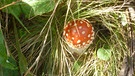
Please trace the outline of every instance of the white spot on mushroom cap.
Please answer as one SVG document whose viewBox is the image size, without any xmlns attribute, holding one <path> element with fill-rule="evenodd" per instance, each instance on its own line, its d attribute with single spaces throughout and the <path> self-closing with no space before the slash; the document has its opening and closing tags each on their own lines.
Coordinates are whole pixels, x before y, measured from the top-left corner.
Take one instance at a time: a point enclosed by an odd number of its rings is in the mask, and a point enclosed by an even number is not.
<svg viewBox="0 0 135 76">
<path fill-rule="evenodd" d="M 75 33 L 78 31 L 74 30 L 72 31 Z"/>
<path fill-rule="evenodd" d="M 69 28 L 68 31 L 69 32 L 70 32 Z"/>
<path fill-rule="evenodd" d="M 93 38 L 94 34 L 94 31 L 93 34 L 91 35 Z"/>
<path fill-rule="evenodd" d="M 65 35 L 65 31 L 64 30 L 63 35 Z"/>
<path fill-rule="evenodd" d="M 81 44 L 77 44 L 77 47 L 81 47 Z"/>
<path fill-rule="evenodd" d="M 88 34 L 88 38 L 92 35 Z"/>
<path fill-rule="evenodd" d="M 83 42 L 83 46 L 84 45 L 87 43 Z"/>
<path fill-rule="evenodd" d="M 65 28 L 69 27 L 67 26 L 66 24 Z"/>
<path fill-rule="evenodd" d="M 92 41 L 94 38 L 95 37 L 91 37 Z"/>
<path fill-rule="evenodd" d="M 77 26 L 76 22 L 74 25 L 75 26 Z"/>
<path fill-rule="evenodd" d="M 90 40 L 88 40 L 87 43 L 90 43 Z"/>
<path fill-rule="evenodd" d="M 73 23 L 69 23 L 70 27 L 72 24 Z"/>
<path fill-rule="evenodd" d="M 77 37 L 78 37 L 78 35 L 74 36 Z"/>
<path fill-rule="evenodd" d="M 74 40 L 74 37 L 72 37 L 72 40 Z"/>
<path fill-rule="evenodd" d="M 80 21 L 81 24 L 84 22 Z"/>
<path fill-rule="evenodd" d="M 86 19 L 85 20 L 86 22 L 90 22 Z"/>
<path fill-rule="evenodd" d="M 82 26 L 79 26 L 79 29 L 82 29 Z"/>
<path fill-rule="evenodd" d="M 82 31 L 82 34 L 85 34 L 85 31 Z"/>
<path fill-rule="evenodd" d="M 92 32 L 94 30 L 93 26 L 92 28 Z"/>
<path fill-rule="evenodd" d="M 67 36 L 68 36 L 67 32 L 66 35 Z"/>
<path fill-rule="evenodd" d="M 90 41 L 90 43 L 91 45 L 93 41 Z"/>
<path fill-rule="evenodd" d="M 90 24 L 87 22 L 86 21 L 87 27 L 90 27 Z"/>
<path fill-rule="evenodd" d="M 80 43 L 81 41 L 82 40 L 77 40 L 77 43 Z"/>
</svg>

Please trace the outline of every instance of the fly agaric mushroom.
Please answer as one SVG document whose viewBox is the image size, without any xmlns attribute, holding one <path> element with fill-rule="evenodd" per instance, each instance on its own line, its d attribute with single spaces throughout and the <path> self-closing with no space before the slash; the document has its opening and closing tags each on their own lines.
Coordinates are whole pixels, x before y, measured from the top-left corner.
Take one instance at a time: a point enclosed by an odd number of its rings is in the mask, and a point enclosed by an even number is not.
<svg viewBox="0 0 135 76">
<path fill-rule="evenodd" d="M 79 53 L 79 54 L 83 52 L 85 51 L 83 50 L 86 50 L 92 42 L 94 38 L 94 29 L 92 25 L 88 20 L 84 19 L 76 19 L 78 20 L 69 21 L 68 23 L 64 28 L 64 30 L 63 35 L 66 42 L 71 49 L 72 49 L 71 52 Z"/>
</svg>

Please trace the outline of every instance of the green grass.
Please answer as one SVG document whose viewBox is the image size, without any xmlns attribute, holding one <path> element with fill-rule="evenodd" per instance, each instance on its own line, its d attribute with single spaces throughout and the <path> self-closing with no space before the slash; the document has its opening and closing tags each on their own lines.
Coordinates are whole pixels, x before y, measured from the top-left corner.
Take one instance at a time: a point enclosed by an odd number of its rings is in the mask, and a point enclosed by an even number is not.
<svg viewBox="0 0 135 76">
<path fill-rule="evenodd" d="M 128 21 L 129 15 L 127 15 L 127 10 L 128 8 L 124 2 L 125 1 L 115 0 L 97 0 L 95 1 L 89 0 L 89 2 L 80 2 L 84 0 L 78 0 L 78 2 L 69 0 L 65 1 L 62 1 L 56 0 L 55 6 L 54 10 L 48 13 L 28 19 L 23 17 L 20 17 L 20 19 L 23 24 L 27 28 L 29 32 L 26 31 L 16 19 L 12 19 L 15 17 L 9 14 L 6 14 L 3 12 L 0 13 L 0 19 L 2 23 L 2 27 L 5 39 L 7 43 L 10 53 L 15 59 L 18 65 L 20 60 L 23 61 L 19 63 L 23 63 L 27 66 L 22 67 L 18 66 L 20 70 L 19 71 L 20 74 L 24 74 L 25 76 L 29 75 L 34 76 L 32 75 L 43 76 L 97 76 L 118 76 L 119 72 L 120 72 L 123 60 L 127 55 L 130 55 L 130 51 L 127 45 L 127 41 L 129 37 L 127 36 L 129 32 L 127 29 L 130 25 L 129 22 L 133 25 L 135 25 L 134 21 Z M 78 56 L 74 55 L 70 53 L 64 40 L 62 34 L 63 36 L 63 29 L 66 23 L 71 20 L 73 19 L 77 19 L 79 18 L 87 18 L 92 24 L 94 28 L 95 34 L 95 38 L 92 45 L 86 50 L 86 53 Z M 109 57 L 109 60 L 104 60 L 100 59 L 97 55 L 97 51 L 101 48 L 109 49 L 111 52 L 111 57 Z M 10 19 L 5 24 L 5 20 L 7 19 L 6 15 Z M 7 30 L 6 28 L 6 24 L 9 24 Z M 26 59 L 27 62 L 25 62 L 25 57 Z M 23 68 L 23 72 L 22 69 L 20 69 Z M 21 58 L 23 59 L 18 59 Z"/>
</svg>

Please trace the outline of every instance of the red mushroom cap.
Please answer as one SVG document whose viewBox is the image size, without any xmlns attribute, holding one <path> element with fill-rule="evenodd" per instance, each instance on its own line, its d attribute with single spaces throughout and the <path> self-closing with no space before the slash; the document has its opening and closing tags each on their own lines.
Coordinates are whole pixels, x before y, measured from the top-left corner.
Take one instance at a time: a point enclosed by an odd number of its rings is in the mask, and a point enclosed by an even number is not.
<svg viewBox="0 0 135 76">
<path fill-rule="evenodd" d="M 84 19 L 76 19 L 78 20 L 69 21 L 67 25 L 65 26 L 63 35 L 64 37 L 64 38 L 69 46 L 74 49 L 79 49 L 77 50 L 81 49 L 85 49 L 88 48 L 88 47 L 92 42 L 94 38 L 94 30 L 93 32 L 94 29 L 88 20 Z"/>
</svg>

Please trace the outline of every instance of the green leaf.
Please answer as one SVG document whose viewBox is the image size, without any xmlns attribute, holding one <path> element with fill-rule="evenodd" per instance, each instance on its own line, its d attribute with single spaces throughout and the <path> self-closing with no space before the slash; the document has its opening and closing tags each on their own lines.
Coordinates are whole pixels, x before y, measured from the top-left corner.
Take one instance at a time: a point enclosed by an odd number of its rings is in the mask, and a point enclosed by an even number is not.
<svg viewBox="0 0 135 76">
<path fill-rule="evenodd" d="M 102 60 L 109 60 L 109 59 L 111 56 L 111 50 L 109 49 L 99 48 L 97 52 L 97 57 Z"/>
<path fill-rule="evenodd" d="M 29 18 L 33 16 L 34 16 L 34 11 L 31 6 L 30 7 L 27 3 L 23 2 L 21 2 L 19 3 L 21 8 L 20 7 L 21 11 L 21 16 L 25 16 L 25 18 Z"/>
<path fill-rule="evenodd" d="M 16 43 L 16 49 L 18 53 L 19 61 L 19 66 L 21 74 L 22 76 L 28 69 L 28 64 L 26 58 L 21 51 L 21 47 L 20 46 L 18 34 L 17 29 L 15 22 L 15 20 L 13 18 L 14 22 L 14 30 Z"/>
<path fill-rule="evenodd" d="M 25 36 L 26 36 L 26 34 L 27 32 L 22 29 L 19 29 L 18 33 L 19 31 L 19 38 L 21 38 Z"/>
<path fill-rule="evenodd" d="M 7 7 L 8 8 L 6 8 L 1 11 L 14 15 L 16 15 L 16 17 L 20 17 L 22 15 L 27 18 L 32 17 L 30 16 L 34 16 L 33 9 L 26 3 L 19 1 L 21 2 L 17 2 L 17 3 Z M 0 7 L 1 7 L 11 4 L 12 2 L 16 2 L 16 0 L 2 0 L 0 3 Z"/>
<path fill-rule="evenodd" d="M 12 5 L 2 10 L 4 12 L 8 12 L 6 13 L 12 14 L 14 12 L 16 16 L 19 16 L 21 12 L 20 6 L 17 4 L 13 4 L 15 5 Z M 2 4 L 1 7 L 5 6 L 12 3 L 13 2 L 17 1 L 15 0 L 2 0 L 0 3 Z M 11 10 L 13 11 L 10 11 Z"/>
<path fill-rule="evenodd" d="M 0 67 L 0 76 L 19 76 L 19 71 L 17 70 L 13 70 L 6 68 L 5 68 L 1 66 Z"/>
<path fill-rule="evenodd" d="M 76 70 L 80 69 L 81 66 L 79 61 L 75 61 L 74 65 L 73 66 L 74 71 L 78 71 Z"/>
<path fill-rule="evenodd" d="M 1 28 L 0 31 L 0 58 L 3 57 L 5 58 L 3 59 L 7 59 L 6 48 L 5 49 L 4 39 Z M 1 63 L 1 59 L 0 61 Z"/>
<path fill-rule="evenodd" d="M 14 62 L 16 61 L 11 58 L 7 56 L 7 53 L 4 41 L 4 37 L 3 36 L 1 28 L 0 31 L 0 65 L 6 68 L 11 69 L 17 69 L 17 68 L 16 64 L 11 63 L 13 62 L 16 63 Z M 11 60 L 13 61 L 10 61 Z"/>
<path fill-rule="evenodd" d="M 21 52 L 19 55 L 19 65 L 21 73 L 22 76 L 28 69 L 28 65 L 27 61 L 25 57 Z"/>
<path fill-rule="evenodd" d="M 32 9 L 28 4 L 21 2 L 19 2 L 6 8 L 2 10 L 2 11 L 13 15 L 18 21 L 22 26 L 22 28 L 23 26 L 28 33 L 29 31 L 28 30 L 19 18 L 22 14 L 23 15 L 28 18 L 33 15 L 33 11 L 32 13 L 33 10 L 30 9 Z M 17 1 L 15 0 L 2 0 L 0 3 L 1 4 L 0 7 L 2 7 L 12 3 L 13 2 Z"/>
<path fill-rule="evenodd" d="M 35 16 L 36 15 L 42 15 L 43 13 L 47 13 L 53 10 L 55 5 L 54 0 L 21 0 L 24 2 L 28 4 L 33 8 Z"/>
<path fill-rule="evenodd" d="M 29 18 L 35 15 L 35 16 L 40 15 L 44 14 L 42 13 L 47 13 L 53 10 L 55 5 L 55 4 L 54 0 L 23 0 L 19 2 L 17 2 L 17 3 L 7 7 L 8 8 L 6 8 L 1 11 L 9 13 L 15 16 L 15 18 L 18 18 L 17 21 L 19 18 L 21 16 L 25 16 L 23 17 Z M 16 0 L 1 0 L 0 5 L 0 7 L 2 7 L 12 3 L 12 2 L 16 2 Z"/>
</svg>

